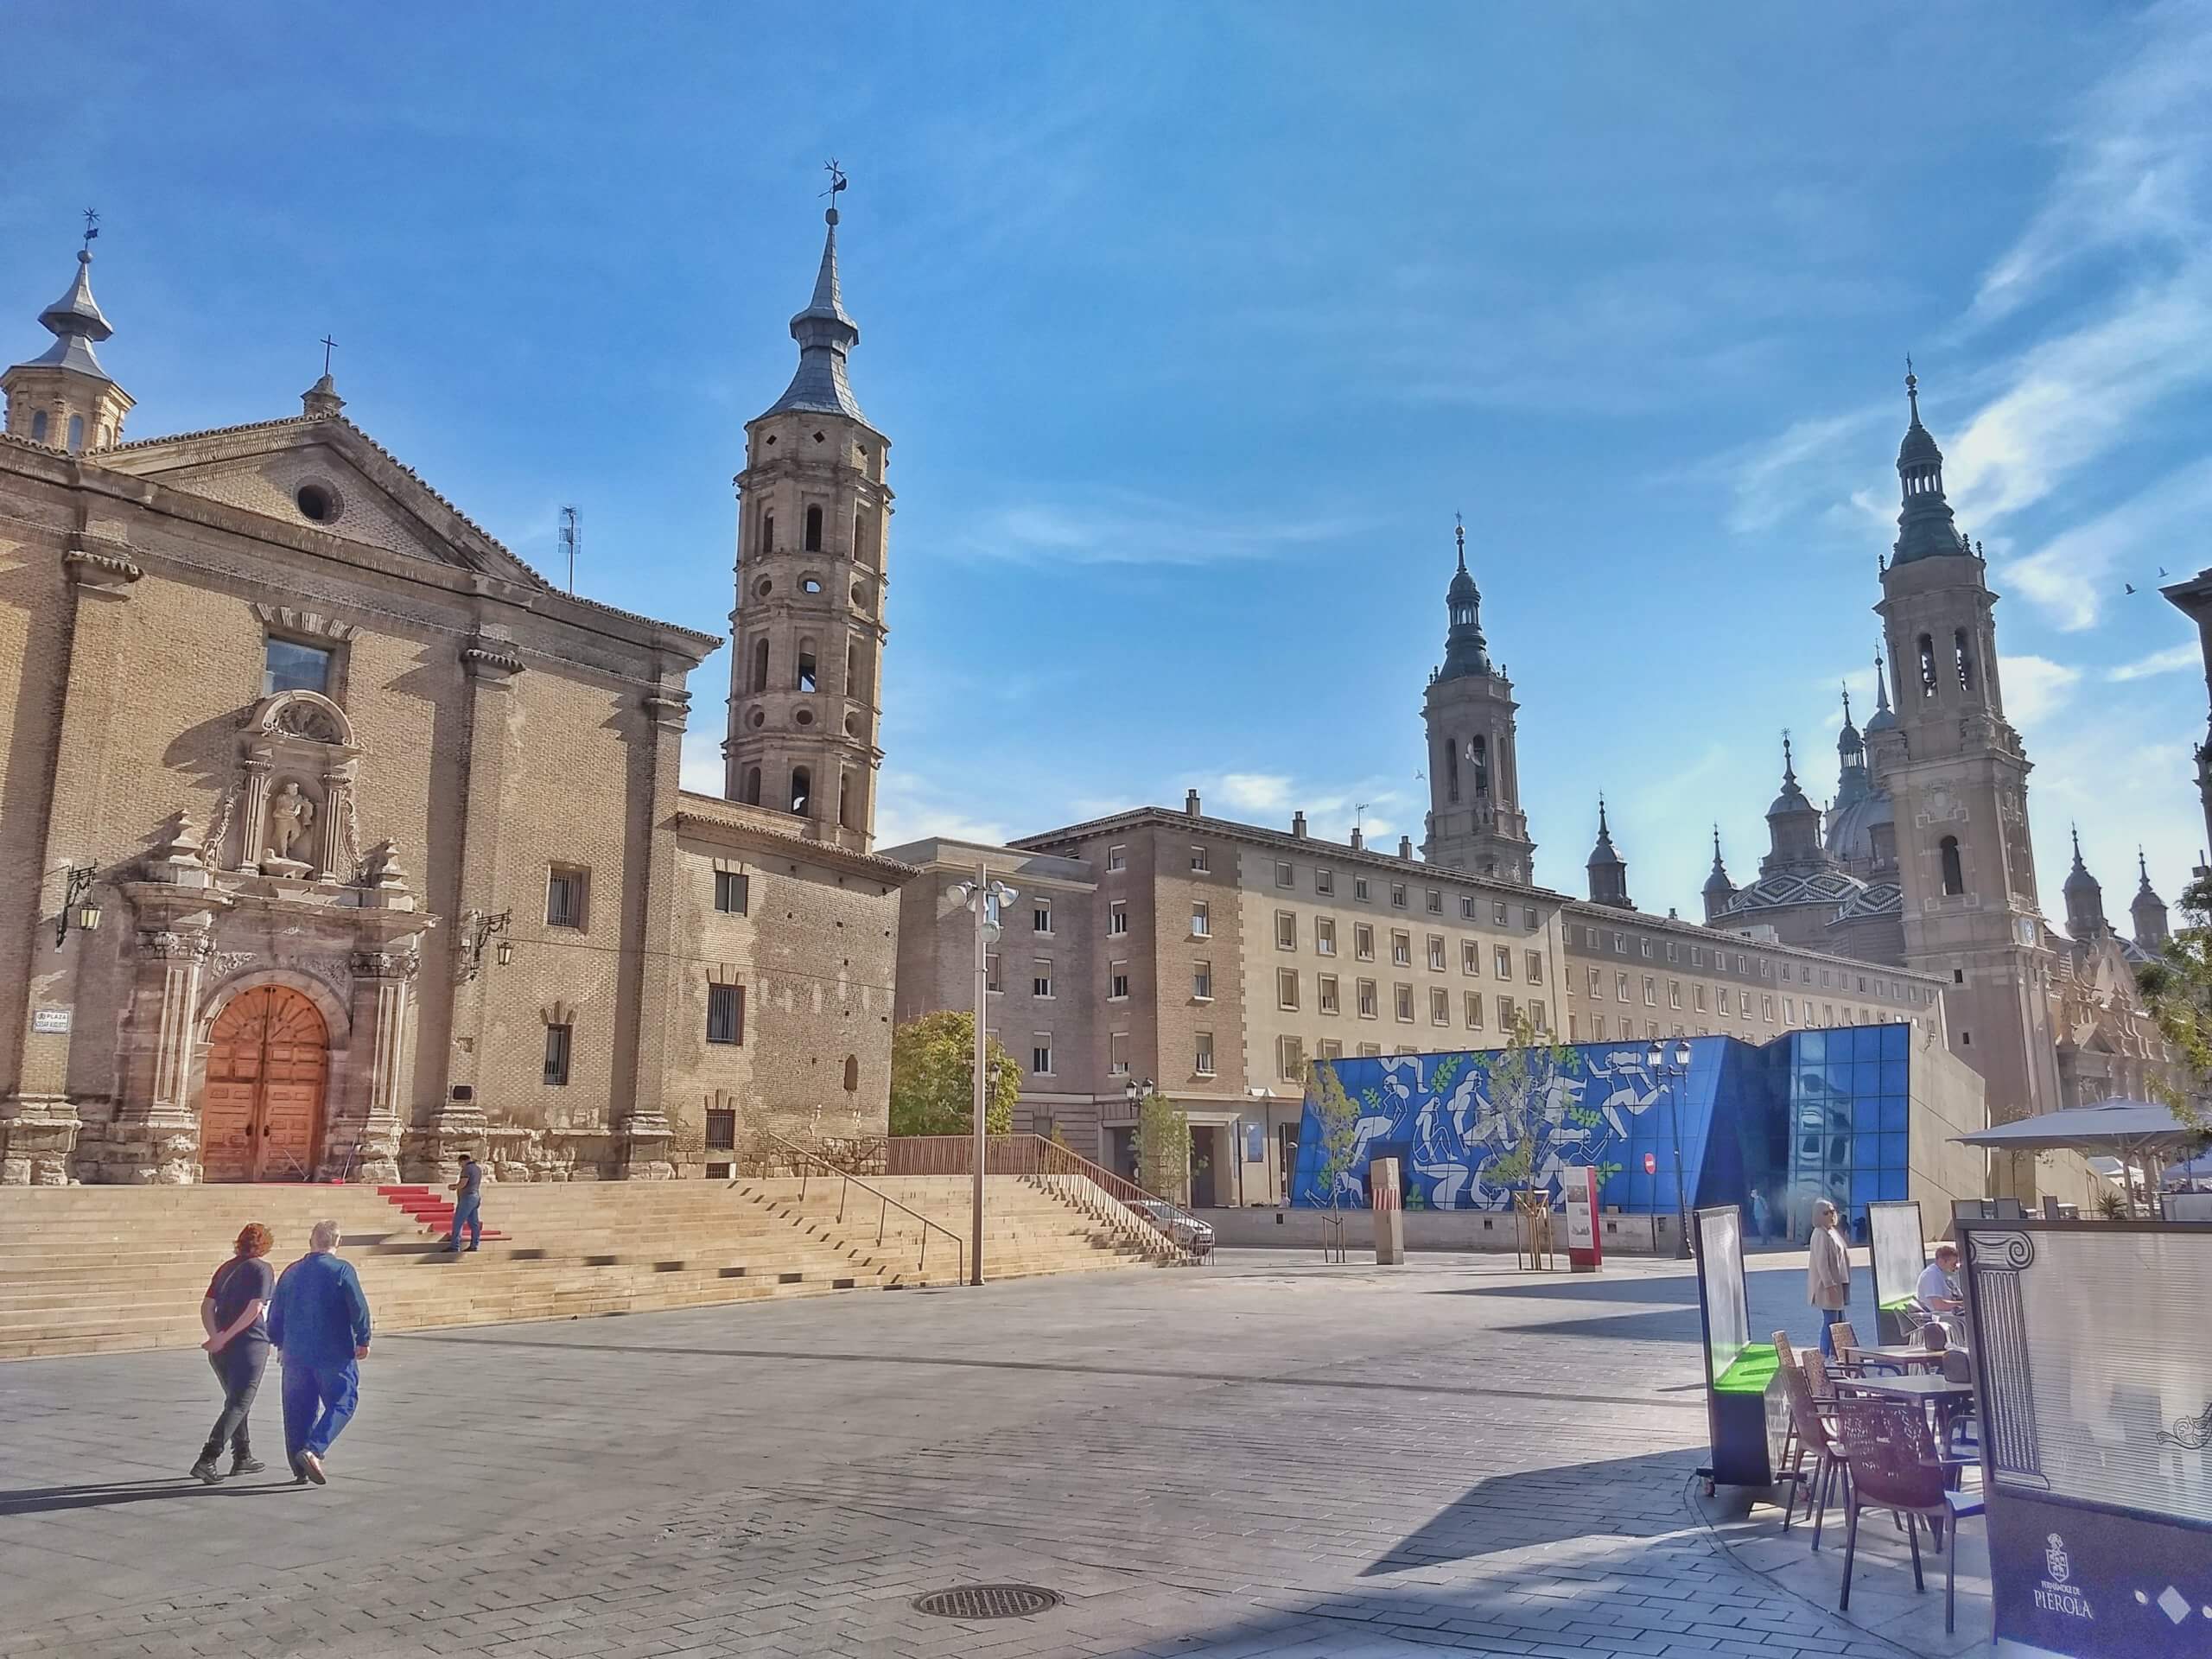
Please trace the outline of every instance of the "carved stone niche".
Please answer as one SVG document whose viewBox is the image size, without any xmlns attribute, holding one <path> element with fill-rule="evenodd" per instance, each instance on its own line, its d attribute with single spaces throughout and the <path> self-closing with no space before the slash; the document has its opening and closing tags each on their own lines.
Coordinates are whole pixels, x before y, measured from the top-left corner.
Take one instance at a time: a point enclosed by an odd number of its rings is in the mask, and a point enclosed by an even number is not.
<svg viewBox="0 0 2212 1659">
<path fill-rule="evenodd" d="M 248 713 L 239 741 L 239 778 L 220 802 L 207 842 L 206 858 L 221 870 L 320 882 L 353 882 L 363 864 L 356 796 L 357 766 L 362 751 L 353 744 L 350 721 L 336 703 L 315 691 L 290 690 L 263 699 Z"/>
</svg>

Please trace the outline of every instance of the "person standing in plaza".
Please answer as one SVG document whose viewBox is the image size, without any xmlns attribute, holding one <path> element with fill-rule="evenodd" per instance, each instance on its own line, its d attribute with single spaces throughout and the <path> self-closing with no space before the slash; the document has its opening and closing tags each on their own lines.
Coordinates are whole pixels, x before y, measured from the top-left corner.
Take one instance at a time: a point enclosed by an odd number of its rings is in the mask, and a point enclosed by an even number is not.
<svg viewBox="0 0 2212 1659">
<path fill-rule="evenodd" d="M 257 1473 L 266 1466 L 251 1453 L 248 1417 L 266 1364 L 270 1338 L 264 1319 L 275 1278 L 265 1257 L 274 1241 L 268 1227 L 251 1223 L 237 1236 L 233 1256 L 215 1271 L 202 1300 L 200 1315 L 207 1338 L 201 1344 L 223 1391 L 224 1405 L 190 1473 L 210 1486 L 226 1478 L 216 1462 L 227 1441 L 232 1455 L 231 1476 Z"/>
<path fill-rule="evenodd" d="M 296 1481 L 326 1484 L 322 1459 L 355 1412 L 358 1402 L 358 1361 L 369 1356 L 372 1327 L 369 1307 L 354 1268 L 334 1254 L 340 1230 L 334 1219 L 316 1222 L 310 1235 L 310 1253 L 289 1267 L 277 1282 L 269 1314 L 269 1333 L 284 1364 L 282 1394 L 288 1458 Z"/>
<path fill-rule="evenodd" d="M 1819 1341 L 1820 1352 L 1827 1358 L 1834 1358 L 1833 1327 L 1844 1319 L 1850 1295 L 1851 1268 L 1848 1237 L 1841 1231 L 1840 1213 L 1833 1202 L 1822 1198 L 1815 1205 L 1812 1235 L 1808 1243 L 1808 1292 L 1809 1304 L 1821 1310 L 1823 1322 Z"/>
<path fill-rule="evenodd" d="M 448 1253 L 459 1253 L 461 1249 L 461 1239 L 464 1225 L 470 1232 L 469 1251 L 474 1252 L 480 1249 L 482 1230 L 480 1210 L 481 1166 L 471 1154 L 465 1154 L 459 1173 L 459 1178 L 450 1187 L 456 1196 L 451 1233 L 447 1248 Z"/>
</svg>

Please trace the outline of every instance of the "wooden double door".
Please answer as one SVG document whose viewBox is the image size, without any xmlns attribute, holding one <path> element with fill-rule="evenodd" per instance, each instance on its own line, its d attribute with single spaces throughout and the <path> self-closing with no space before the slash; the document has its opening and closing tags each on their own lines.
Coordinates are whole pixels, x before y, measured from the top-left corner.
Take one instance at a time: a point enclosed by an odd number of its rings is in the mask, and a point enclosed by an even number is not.
<svg viewBox="0 0 2212 1659">
<path fill-rule="evenodd" d="M 203 1179 L 211 1181 L 304 1181 L 311 1178 L 319 1153 L 328 1064 L 328 1029 L 312 1001 L 300 992 L 283 986 L 263 986 L 241 992 L 221 1011 L 211 1033 L 201 1110 L 201 1161 Z"/>
</svg>

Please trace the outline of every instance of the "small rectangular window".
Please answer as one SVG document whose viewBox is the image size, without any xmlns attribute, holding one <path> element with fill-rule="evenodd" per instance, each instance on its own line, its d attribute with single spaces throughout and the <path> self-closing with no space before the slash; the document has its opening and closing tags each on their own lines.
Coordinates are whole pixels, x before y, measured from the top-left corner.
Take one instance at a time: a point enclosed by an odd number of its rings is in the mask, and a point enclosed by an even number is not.
<svg viewBox="0 0 2212 1659">
<path fill-rule="evenodd" d="M 708 1150 L 734 1150 L 735 1146 L 736 1122 L 737 1114 L 733 1109 L 709 1109 L 706 1113 L 705 1144 Z"/>
<path fill-rule="evenodd" d="M 1354 896 L 1356 900 L 1361 902 L 1369 902 L 1370 899 L 1370 889 L 1368 879 L 1363 876 L 1355 877 L 1354 887 Z"/>
<path fill-rule="evenodd" d="M 1630 978 L 1628 974 L 1621 972 L 1616 974 L 1616 991 L 1617 1000 L 1624 1004 L 1630 1001 Z"/>
<path fill-rule="evenodd" d="M 328 696 L 334 652 L 271 636 L 265 640 L 263 696 L 266 697 L 293 690 L 304 690 Z"/>
<path fill-rule="evenodd" d="M 1408 889 L 1403 883 L 1393 883 L 1390 889 L 1390 902 L 1393 907 L 1402 909 L 1408 908 Z"/>
<path fill-rule="evenodd" d="M 1517 1014 L 1513 997 L 1502 995 L 1497 998 L 1497 1008 L 1499 1028 L 1501 1033 L 1513 1032 Z"/>
<path fill-rule="evenodd" d="M 1446 969 L 1446 941 L 1442 936 L 1430 935 L 1427 940 L 1427 954 L 1429 969 L 1433 971 L 1441 973 Z"/>
<path fill-rule="evenodd" d="M 1314 876 L 1316 893 L 1331 896 L 1335 892 L 1333 871 L 1326 869 L 1317 869 Z"/>
<path fill-rule="evenodd" d="M 1333 1015 L 1339 1013 L 1338 984 L 1337 977 L 1332 975 L 1321 975 L 1317 977 L 1317 1001 L 1319 1013 Z"/>
<path fill-rule="evenodd" d="M 1657 1001 L 1656 980 L 1653 976 L 1644 976 L 1643 978 L 1643 1004 L 1648 1007 L 1657 1007 Z"/>
<path fill-rule="evenodd" d="M 1294 874 L 1293 866 L 1289 861 L 1277 861 L 1274 865 L 1274 884 L 1279 887 L 1289 888 L 1294 884 Z"/>
<path fill-rule="evenodd" d="M 1124 1033 L 1109 1033 L 1109 1074 L 1116 1076 L 1128 1076 L 1131 1071 L 1128 1034 Z"/>
<path fill-rule="evenodd" d="M 1109 872 L 1120 872 L 1127 868 L 1127 849 L 1125 845 L 1110 845 L 1108 850 L 1106 868 Z"/>
<path fill-rule="evenodd" d="M 1430 991 L 1430 1005 L 1432 1023 L 1437 1026 L 1447 1026 L 1450 1020 L 1449 992 L 1440 988 L 1435 988 Z"/>
<path fill-rule="evenodd" d="M 1476 913 L 1476 901 L 1473 896 L 1462 894 L 1459 900 L 1459 912 L 1463 919 L 1474 920 Z"/>
<path fill-rule="evenodd" d="M 1374 931 L 1370 925 L 1355 924 L 1355 956 L 1357 960 L 1375 961 Z"/>
<path fill-rule="evenodd" d="M 1215 1075 L 1214 1035 L 1209 1032 L 1198 1032 L 1194 1034 L 1194 1057 L 1193 1071 L 1198 1077 L 1211 1077 Z"/>
<path fill-rule="evenodd" d="M 1669 1003 L 1669 1007 L 1679 1010 L 1682 1006 L 1681 989 L 1679 981 L 1669 980 L 1668 988 Z"/>
<path fill-rule="evenodd" d="M 1464 1021 L 1468 1029 L 1481 1030 L 1484 1027 L 1484 999 L 1480 993 L 1470 991 L 1464 993 Z"/>
<path fill-rule="evenodd" d="M 1037 1035 L 1033 1039 L 1032 1071 L 1033 1075 L 1048 1076 L 1052 1073 L 1052 1051 L 1049 1033 Z"/>
<path fill-rule="evenodd" d="M 1289 1082 L 1303 1082 L 1305 1076 L 1305 1061 L 1302 1040 L 1300 1037 L 1286 1035 L 1278 1039 L 1279 1072 L 1282 1080 Z"/>
<path fill-rule="evenodd" d="M 1189 869 L 1193 873 L 1208 873 L 1210 869 L 1208 849 L 1203 845 L 1191 847 Z"/>
<path fill-rule="evenodd" d="M 543 1060 L 543 1082 L 550 1086 L 565 1086 L 569 1084 L 572 1033 L 572 1028 L 568 1023 L 547 1026 Z"/>
<path fill-rule="evenodd" d="M 1297 919 L 1294 912 L 1280 911 L 1275 913 L 1275 935 L 1278 950 L 1294 950 L 1297 947 Z"/>
<path fill-rule="evenodd" d="M 1357 1010 L 1359 1017 L 1371 1020 L 1378 1017 L 1376 982 L 1370 979 L 1362 979 L 1357 982 Z"/>
<path fill-rule="evenodd" d="M 1128 931 L 1128 909 L 1125 902 L 1116 901 L 1109 906 L 1109 933 L 1115 936 L 1124 935 Z"/>
<path fill-rule="evenodd" d="M 1194 901 L 1192 909 L 1190 931 L 1193 937 L 1204 938 L 1210 936 L 1210 905 L 1205 901 Z"/>
<path fill-rule="evenodd" d="M 1336 923 L 1332 918 L 1318 918 L 1314 924 L 1316 953 L 1326 957 L 1334 957 L 1337 953 L 1337 938 Z"/>
<path fill-rule="evenodd" d="M 987 953 L 985 957 L 986 988 L 988 993 L 1001 994 L 1003 989 L 1000 969 L 1000 959 L 996 954 Z"/>
<path fill-rule="evenodd" d="M 1547 1003 L 1540 999 L 1532 999 L 1529 1004 L 1530 1022 L 1535 1031 L 1541 1034 L 1548 1034 L 1550 1029 L 1548 1023 L 1548 1012 Z"/>
<path fill-rule="evenodd" d="M 1708 1009 L 1707 988 L 1702 982 L 1694 986 L 1694 1001 L 1695 1010 L 1701 1013 Z"/>
<path fill-rule="evenodd" d="M 1342 1041 L 1323 1039 L 1316 1044 L 1316 1057 L 1324 1059 L 1339 1059 L 1344 1053 Z"/>
<path fill-rule="evenodd" d="M 1526 982 L 1531 984 L 1541 984 L 1544 982 L 1543 957 L 1540 952 L 1530 950 L 1524 952 Z"/>
<path fill-rule="evenodd" d="M 586 874 L 582 869 L 554 866 L 548 876 L 545 921 L 548 926 L 580 929 L 584 925 Z"/>
<path fill-rule="evenodd" d="M 710 984 L 708 988 L 706 1039 L 710 1045 L 741 1045 L 743 1039 L 743 987 L 733 984 Z"/>
<path fill-rule="evenodd" d="M 1511 951 L 1509 948 L 1502 945 L 1493 947 L 1493 970 L 1496 978 L 1504 981 L 1510 981 L 1512 977 Z"/>
<path fill-rule="evenodd" d="M 1492 900 L 1492 916 L 1493 925 L 1501 927 L 1507 925 L 1509 913 L 1508 905 L 1503 900 Z"/>
<path fill-rule="evenodd" d="M 715 873 L 715 908 L 719 913 L 746 914 L 749 910 L 749 877 L 743 874 L 719 870 Z"/>
<path fill-rule="evenodd" d="M 1192 981 L 1194 999 L 1202 1001 L 1211 1001 L 1212 997 L 1211 969 L 1210 962 L 1198 962 L 1193 964 Z"/>
<path fill-rule="evenodd" d="M 1425 906 L 1427 912 L 1433 914 L 1441 914 L 1443 908 L 1441 893 L 1437 890 L 1426 890 L 1425 899 Z"/>
<path fill-rule="evenodd" d="M 1412 961 L 1409 933 L 1400 931 L 1394 931 L 1391 937 L 1392 949 L 1392 960 L 1395 966 L 1410 967 Z"/>
<path fill-rule="evenodd" d="M 1602 970 L 1594 967 L 1587 969 L 1587 994 L 1594 999 L 1602 997 Z"/>
<path fill-rule="evenodd" d="M 1050 1000 L 1053 995 L 1052 963 L 1048 957 L 1035 960 L 1033 971 L 1033 997 Z"/>
<path fill-rule="evenodd" d="M 1640 954 L 1647 959 L 1653 956 L 1653 941 L 1648 938 L 1639 938 Z"/>
<path fill-rule="evenodd" d="M 1053 933 L 1053 914 L 1050 903 L 1039 902 L 1033 907 L 1033 932 L 1040 935 L 1050 935 Z"/>
<path fill-rule="evenodd" d="M 1463 940 L 1461 947 L 1462 973 L 1471 976 L 1480 975 L 1479 944 L 1474 940 Z"/>
<path fill-rule="evenodd" d="M 1795 998 L 1790 996 L 1783 996 L 1783 1016 L 1785 1023 L 1795 1023 L 1796 1019 Z"/>
<path fill-rule="evenodd" d="M 1110 966 L 1109 1001 L 1126 1001 L 1129 995 L 1130 981 L 1126 963 L 1116 963 Z"/>
<path fill-rule="evenodd" d="M 1539 925 L 1539 917 L 1537 910 L 1532 906 L 1523 906 L 1523 928 L 1533 932 Z"/>
<path fill-rule="evenodd" d="M 1413 988 L 1407 985 L 1398 985 L 1394 988 L 1394 1000 L 1395 1016 L 1400 1022 L 1411 1023 L 1414 1018 Z"/>
<path fill-rule="evenodd" d="M 1295 969 L 1278 969 L 1278 1005 L 1282 1010 L 1296 1011 L 1300 1006 L 1300 976 Z"/>
</svg>

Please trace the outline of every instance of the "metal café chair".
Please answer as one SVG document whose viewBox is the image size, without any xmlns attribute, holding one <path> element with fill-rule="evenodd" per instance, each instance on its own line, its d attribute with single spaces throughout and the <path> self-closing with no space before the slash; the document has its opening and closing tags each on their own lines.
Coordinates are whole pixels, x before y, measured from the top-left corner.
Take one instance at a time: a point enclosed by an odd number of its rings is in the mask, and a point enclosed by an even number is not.
<svg viewBox="0 0 2212 1659">
<path fill-rule="evenodd" d="M 1866 1507 L 1889 1510 L 1903 1519 L 1910 1549 L 1916 1591 L 1925 1589 L 1918 1539 L 1918 1523 L 1927 1522 L 1932 1541 L 1941 1542 L 1941 1529 L 1956 1512 L 1947 1487 L 1948 1471 L 1923 1413 L 1915 1405 L 1871 1397 L 1843 1401 L 1838 1411 L 1839 1448 L 1848 1467 L 1847 1540 L 1840 1610 L 1848 1610 L 1859 1511 Z M 1957 1549 L 1947 1551 L 1946 1631 L 1954 1630 Z"/>
<path fill-rule="evenodd" d="M 1803 1489 L 1808 1516 L 1813 1522 L 1812 1548 L 1819 1549 L 1825 1515 L 1836 1480 L 1844 1473 L 1843 1462 L 1828 1427 L 1815 1402 L 1806 1368 L 1785 1367 L 1782 1374 L 1797 1455 L 1787 1477 Z M 1787 1533 L 1795 1513 L 1796 1494 L 1793 1491 L 1785 1515 L 1784 1529 Z M 1802 1465 L 1808 1452 L 1815 1457 L 1815 1470 L 1808 1483 Z M 1808 1364 L 1817 1356 L 1807 1355 Z"/>
</svg>

